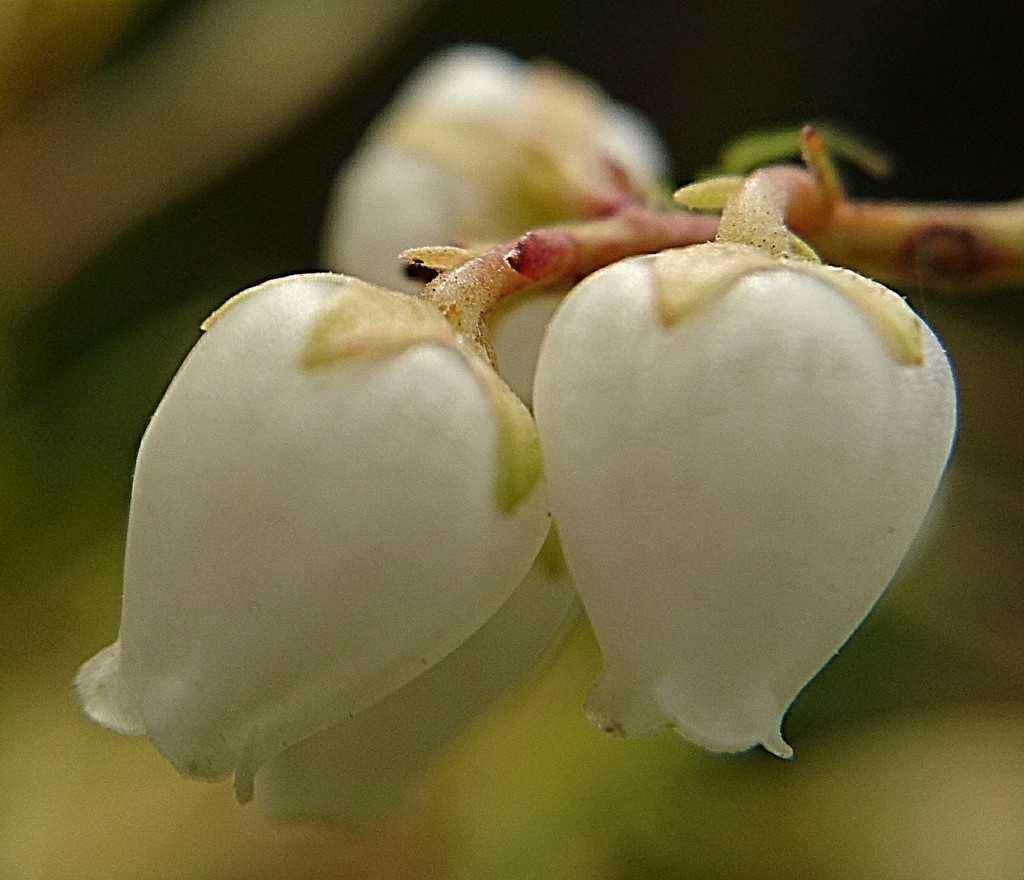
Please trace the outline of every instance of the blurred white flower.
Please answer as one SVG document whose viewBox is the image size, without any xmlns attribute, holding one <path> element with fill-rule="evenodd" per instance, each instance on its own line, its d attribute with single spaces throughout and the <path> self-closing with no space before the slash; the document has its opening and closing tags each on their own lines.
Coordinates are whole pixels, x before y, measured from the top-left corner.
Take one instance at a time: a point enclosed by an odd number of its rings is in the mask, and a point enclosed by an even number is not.
<svg viewBox="0 0 1024 880">
<path fill-rule="evenodd" d="M 266 812 L 281 818 L 320 818 L 354 827 L 394 809 L 417 775 L 437 753 L 529 676 L 578 615 L 578 601 L 556 548 L 543 553 L 510 598 L 493 617 L 456 650 L 391 695 L 350 720 L 346 720 L 292 746 L 262 766 L 256 777 L 255 804 Z"/>
<path fill-rule="evenodd" d="M 494 48 L 462 45 L 433 57 L 415 72 L 339 174 L 326 216 L 323 255 L 326 268 L 351 274 L 394 289 L 415 292 L 420 287 L 405 277 L 399 255 L 409 248 L 442 244 L 491 242 L 517 235 L 532 227 L 608 211 L 628 199 L 644 198 L 667 180 L 668 159 L 657 135 L 641 115 L 609 99 L 592 83 L 553 65 L 523 62 Z"/>
<path fill-rule="evenodd" d="M 898 295 L 853 273 L 796 257 L 779 259 L 752 245 L 719 242 L 627 260 L 589 276 L 570 294 L 550 325 L 538 363 L 534 400 L 553 508 L 571 571 L 604 653 L 605 673 L 588 698 L 588 714 L 604 729 L 634 736 L 672 726 L 703 747 L 738 752 L 760 743 L 780 757 L 792 754 L 780 733 L 783 714 L 795 697 L 859 625 L 899 566 L 928 509 L 949 453 L 955 422 L 954 384 L 949 364 L 937 340 Z"/>
<path fill-rule="evenodd" d="M 414 247 L 456 243 L 473 245 L 513 238 L 532 227 L 599 214 L 630 200 L 651 199 L 668 182 L 668 155 L 653 127 L 640 114 L 607 98 L 593 83 L 550 64 L 524 62 L 499 50 L 481 46 L 459 46 L 431 58 L 414 74 L 338 175 L 326 216 L 323 252 L 325 268 L 351 274 L 396 290 L 416 293 L 423 285 L 405 276 L 399 254 Z M 489 322 L 500 375 L 529 404 L 535 361 L 544 329 L 568 286 L 555 289 L 537 288 L 502 304 Z"/>
</svg>

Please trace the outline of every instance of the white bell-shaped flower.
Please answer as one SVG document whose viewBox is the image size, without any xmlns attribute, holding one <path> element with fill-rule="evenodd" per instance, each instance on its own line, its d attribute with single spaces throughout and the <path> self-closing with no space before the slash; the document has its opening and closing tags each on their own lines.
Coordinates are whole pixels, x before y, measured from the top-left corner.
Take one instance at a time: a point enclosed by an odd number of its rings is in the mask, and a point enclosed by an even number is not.
<svg viewBox="0 0 1024 880">
<path fill-rule="evenodd" d="M 508 601 L 463 645 L 393 694 L 356 716 L 294 745 L 266 763 L 256 775 L 255 806 L 281 818 L 318 818 L 354 827 L 394 809 L 420 770 L 477 719 L 526 680 L 578 616 L 579 604 L 559 553 L 545 550 Z"/>
<path fill-rule="evenodd" d="M 443 244 L 491 242 L 514 237 L 533 227 L 602 213 L 624 198 L 641 198 L 667 179 L 667 154 L 652 126 L 639 114 L 607 98 L 594 84 L 554 66 L 529 64 L 493 48 L 469 45 L 439 53 L 415 72 L 339 174 L 326 215 L 323 256 L 326 266 L 394 289 L 416 291 L 419 285 L 405 277 L 399 255 L 406 249 Z"/>
<path fill-rule="evenodd" d="M 669 727 L 715 751 L 741 751 L 760 743 L 780 757 L 792 754 L 780 733 L 783 714 L 801 689 L 836 652 L 873 606 L 902 560 L 932 501 L 950 449 L 955 423 L 954 383 L 947 357 L 931 332 L 894 292 L 851 272 L 733 242 L 719 242 L 626 260 L 589 276 L 570 293 L 549 328 L 537 367 L 534 402 L 553 510 L 571 571 L 604 653 L 605 673 L 588 698 L 589 717 L 606 730 L 636 736 Z"/>
<path fill-rule="evenodd" d="M 89 715 L 117 731 L 146 734 L 182 773 L 213 780 L 234 773 L 240 800 L 249 800 L 257 769 L 286 749 L 366 711 L 458 649 L 504 605 L 529 568 L 548 531 L 549 517 L 533 421 L 521 403 L 485 364 L 464 346 L 437 311 L 419 300 L 342 276 L 319 274 L 274 280 L 240 295 L 215 314 L 163 398 L 140 445 L 129 522 L 119 640 L 83 666 L 76 684 Z M 556 618 L 535 639 L 546 642 L 562 622 Z"/>
</svg>

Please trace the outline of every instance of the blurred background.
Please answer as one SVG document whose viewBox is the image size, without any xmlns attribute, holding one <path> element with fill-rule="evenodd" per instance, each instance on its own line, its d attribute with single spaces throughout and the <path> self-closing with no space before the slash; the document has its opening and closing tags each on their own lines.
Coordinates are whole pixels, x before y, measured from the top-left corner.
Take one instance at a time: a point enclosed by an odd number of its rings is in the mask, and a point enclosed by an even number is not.
<svg viewBox="0 0 1024 880">
<path fill-rule="evenodd" d="M 578 708 L 601 663 L 586 632 L 433 767 L 400 814 L 356 835 L 313 824 L 274 824 L 235 804 L 229 786 L 183 781 L 145 740 L 119 738 L 82 718 L 69 686 L 77 666 L 117 635 L 122 547 L 134 453 L 148 417 L 207 314 L 234 292 L 276 275 L 315 269 L 323 213 L 333 175 L 405 74 L 435 48 L 465 40 L 497 44 L 525 57 L 547 56 L 580 70 L 650 117 L 669 143 L 679 184 L 711 164 L 725 141 L 752 128 L 824 117 L 842 122 L 892 154 L 896 172 L 880 183 L 851 172 L 846 180 L 855 194 L 900 198 L 1002 200 L 1024 195 L 1019 20 L 1013 3 L 815 2 L 464 0 L 4 0 L 0 7 L 0 879 L 237 880 L 263 878 L 929 878 L 1024 878 L 1024 297 L 1016 290 L 955 299 L 921 288 L 902 291 L 949 347 L 961 392 L 961 433 L 941 499 L 913 555 L 875 613 L 793 707 L 785 730 L 798 755 L 790 764 L 762 754 L 710 757 L 670 734 L 643 741 L 612 740 L 589 728 Z"/>
</svg>

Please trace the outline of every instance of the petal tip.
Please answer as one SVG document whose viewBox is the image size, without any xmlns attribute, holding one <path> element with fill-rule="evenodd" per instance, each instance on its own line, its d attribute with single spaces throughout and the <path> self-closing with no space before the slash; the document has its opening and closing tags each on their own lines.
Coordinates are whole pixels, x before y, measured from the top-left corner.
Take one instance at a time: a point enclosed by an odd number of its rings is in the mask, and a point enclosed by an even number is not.
<svg viewBox="0 0 1024 880">
<path fill-rule="evenodd" d="M 737 694 L 721 693 L 714 695 L 694 689 L 690 682 L 676 674 L 663 677 L 658 683 L 656 690 L 662 709 L 673 721 L 673 725 L 680 734 L 701 747 L 713 752 L 734 754 L 747 751 L 759 745 L 779 758 L 788 759 L 793 758 L 793 748 L 782 738 L 781 729 L 783 715 L 773 694 L 752 689 Z"/>
<path fill-rule="evenodd" d="M 776 729 L 767 737 L 761 743 L 763 748 L 775 756 L 785 760 L 791 760 L 794 756 L 794 751 L 790 745 L 783 739 L 780 731 Z"/>
<path fill-rule="evenodd" d="M 642 688 L 636 685 L 631 686 L 617 680 L 606 671 L 591 688 L 587 695 L 585 707 L 585 714 L 590 723 L 607 734 L 618 737 L 632 737 L 652 735 L 660 732 L 671 726 L 671 722 L 654 699 L 644 693 Z"/>
<path fill-rule="evenodd" d="M 128 705 L 123 692 L 121 672 L 121 647 L 119 642 L 115 642 L 95 655 L 81 666 L 74 680 L 74 688 L 82 704 L 84 712 L 90 719 L 104 727 L 125 735 L 145 734 L 145 727 Z"/>
</svg>

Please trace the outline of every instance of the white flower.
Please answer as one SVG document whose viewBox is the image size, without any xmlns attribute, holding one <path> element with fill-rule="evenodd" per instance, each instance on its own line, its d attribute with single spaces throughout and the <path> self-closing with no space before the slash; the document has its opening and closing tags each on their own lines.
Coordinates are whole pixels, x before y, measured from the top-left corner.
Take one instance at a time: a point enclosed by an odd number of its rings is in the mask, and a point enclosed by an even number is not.
<svg viewBox="0 0 1024 880">
<path fill-rule="evenodd" d="M 269 814 L 287 818 L 319 818 L 354 827 L 395 807 L 417 774 L 440 750 L 529 676 L 578 614 L 576 596 L 557 551 L 543 554 L 507 602 L 459 648 L 394 693 L 358 715 L 294 745 L 266 763 L 256 775 L 255 804 Z"/>
<path fill-rule="evenodd" d="M 549 517 L 533 424 L 525 408 L 489 368 L 463 346 L 438 312 L 420 301 L 345 277 L 323 274 L 282 278 L 241 294 L 216 313 L 168 389 L 142 441 L 135 476 L 128 532 L 121 627 L 117 642 L 84 665 L 76 682 L 88 714 L 122 733 L 145 733 L 182 773 L 215 780 L 234 773 L 240 800 L 248 800 L 258 768 L 298 743 L 359 716 L 456 651 L 496 614 L 518 620 L 505 604 L 531 565 L 549 528 Z M 527 614 L 520 655 L 508 661 L 516 668 L 538 653 L 564 624 L 569 599 L 562 593 L 560 609 L 543 621 Z M 467 687 L 493 693 L 492 674 L 482 670 Z M 405 719 L 418 727 L 434 719 Z"/>
<path fill-rule="evenodd" d="M 668 177 L 667 153 L 653 127 L 640 114 L 607 98 L 591 82 L 554 66 L 526 63 L 492 47 L 467 45 L 437 54 L 416 71 L 338 175 L 327 211 L 322 249 L 325 266 L 397 290 L 417 292 L 423 284 L 405 277 L 399 255 L 410 248 L 453 243 L 476 244 L 513 238 L 530 228 L 602 212 L 622 199 L 652 196 Z M 544 328 L 567 287 L 526 292 L 503 304 L 493 318 L 491 337 L 500 374 L 520 397 L 529 404 L 536 356 Z"/>
<path fill-rule="evenodd" d="M 588 713 L 600 727 L 630 736 L 672 727 L 699 744 L 717 751 L 741 751 L 759 743 L 782 757 L 792 753 L 780 735 L 782 717 L 795 696 L 840 647 L 874 604 L 903 558 L 929 506 L 949 453 L 955 422 L 954 386 L 949 363 L 934 336 L 896 294 L 853 273 L 795 257 L 776 258 L 749 244 L 720 242 L 626 260 L 587 277 L 567 298 L 548 329 L 537 369 L 534 404 L 553 509 L 572 574 L 604 653 L 605 672 L 588 699 Z"/>
<path fill-rule="evenodd" d="M 532 227 L 603 212 L 625 197 L 641 197 L 667 178 L 667 160 L 659 139 L 641 115 L 609 100 L 590 82 L 550 65 L 526 64 L 503 52 L 483 46 L 461 46 L 433 57 L 411 78 L 339 174 L 327 213 L 323 246 L 325 266 L 398 290 L 417 291 L 418 285 L 404 277 L 399 255 L 409 248 L 463 242 L 477 243 L 514 237 Z"/>
</svg>

